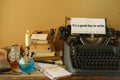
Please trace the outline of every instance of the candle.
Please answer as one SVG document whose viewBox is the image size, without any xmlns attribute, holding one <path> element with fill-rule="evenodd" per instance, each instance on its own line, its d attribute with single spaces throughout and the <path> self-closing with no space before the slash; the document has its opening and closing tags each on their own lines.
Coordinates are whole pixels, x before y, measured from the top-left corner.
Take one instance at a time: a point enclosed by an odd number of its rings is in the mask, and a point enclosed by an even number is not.
<svg viewBox="0 0 120 80">
<path fill-rule="evenodd" d="M 27 31 L 25 35 L 25 43 L 26 47 L 29 47 L 30 45 L 30 36 L 28 28 Z"/>
</svg>

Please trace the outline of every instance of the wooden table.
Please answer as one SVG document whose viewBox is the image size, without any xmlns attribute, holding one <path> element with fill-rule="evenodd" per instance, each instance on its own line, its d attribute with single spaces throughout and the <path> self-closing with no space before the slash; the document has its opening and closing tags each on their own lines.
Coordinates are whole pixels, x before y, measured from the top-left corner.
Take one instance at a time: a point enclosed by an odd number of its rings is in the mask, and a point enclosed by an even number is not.
<svg viewBox="0 0 120 80">
<path fill-rule="evenodd" d="M 34 72 L 30 74 L 20 74 L 16 75 L 10 74 L 1 74 L 0 76 L 0 80 L 51 80 L 45 76 L 45 75 L 40 72 Z"/>
<path fill-rule="evenodd" d="M 8 75 L 2 75 L 4 74 L 0 75 L 0 80 L 50 80 L 50 79 L 46 77 L 43 73 L 39 72 L 34 72 L 30 74 L 24 74 L 14 75 L 10 75 L 6 74 Z M 59 80 L 120 80 L 120 76 L 76 76 L 70 75 L 72 76 L 63 77 L 56 79 Z"/>
<path fill-rule="evenodd" d="M 91 76 L 87 75 L 89 76 L 72 76 L 60 78 L 57 80 L 120 80 L 120 76 Z"/>
</svg>

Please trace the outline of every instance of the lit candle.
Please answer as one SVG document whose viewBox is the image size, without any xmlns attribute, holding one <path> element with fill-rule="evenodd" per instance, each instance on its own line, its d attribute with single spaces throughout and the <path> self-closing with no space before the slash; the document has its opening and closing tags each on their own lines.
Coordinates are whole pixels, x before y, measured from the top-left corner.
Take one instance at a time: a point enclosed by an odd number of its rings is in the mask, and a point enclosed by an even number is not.
<svg viewBox="0 0 120 80">
<path fill-rule="evenodd" d="M 30 36 L 28 28 L 27 31 L 25 35 L 25 43 L 26 47 L 29 47 L 30 45 Z"/>
</svg>

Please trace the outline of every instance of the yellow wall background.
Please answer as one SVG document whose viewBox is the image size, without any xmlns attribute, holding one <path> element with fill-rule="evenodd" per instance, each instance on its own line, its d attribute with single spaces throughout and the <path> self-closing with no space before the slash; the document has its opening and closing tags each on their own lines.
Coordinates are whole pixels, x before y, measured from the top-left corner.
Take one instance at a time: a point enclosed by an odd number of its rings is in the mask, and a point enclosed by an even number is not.
<svg viewBox="0 0 120 80">
<path fill-rule="evenodd" d="M 24 47 L 24 38 L 26 31 L 28 28 L 31 34 L 34 30 L 48 30 L 52 28 L 57 28 L 62 25 L 64 24 L 64 20 L 66 16 L 71 17 L 75 17 L 100 18 L 107 18 L 107 25 L 119 30 L 120 22 L 120 0 L 0 0 L 0 48 L 14 44 L 21 43 Z M 55 45 L 58 50 L 61 46 L 59 47 L 61 41 L 59 40 L 56 41 L 57 44 Z"/>
</svg>

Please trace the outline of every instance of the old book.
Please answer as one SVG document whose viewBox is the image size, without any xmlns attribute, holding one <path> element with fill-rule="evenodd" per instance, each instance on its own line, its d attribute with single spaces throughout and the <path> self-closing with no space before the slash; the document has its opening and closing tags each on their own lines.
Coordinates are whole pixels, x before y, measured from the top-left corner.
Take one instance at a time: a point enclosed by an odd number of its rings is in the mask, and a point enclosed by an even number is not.
<svg viewBox="0 0 120 80">
<path fill-rule="evenodd" d="M 4 72 L 9 71 L 11 70 L 10 65 L 7 58 L 7 51 L 4 49 L 0 49 L 0 73 Z"/>
<path fill-rule="evenodd" d="M 42 40 L 47 40 L 48 34 L 32 34 L 31 39 L 35 39 Z"/>
<path fill-rule="evenodd" d="M 40 45 L 44 44 L 48 44 L 48 40 L 33 40 L 32 43 L 35 44 L 40 44 Z"/>
<path fill-rule="evenodd" d="M 64 68 L 54 64 L 40 63 L 35 63 L 35 65 L 39 70 L 40 68 L 42 72 L 49 78 L 53 80 L 53 79 L 57 79 L 57 78 L 71 75 L 72 74 L 65 69 Z"/>
<path fill-rule="evenodd" d="M 30 46 L 30 50 L 31 50 L 35 51 L 33 50 L 37 51 L 41 50 L 40 51 L 42 50 L 43 52 L 44 50 L 47 51 L 47 50 L 52 52 L 53 50 L 54 52 L 54 46 L 51 44 L 33 44 Z"/>
<path fill-rule="evenodd" d="M 33 52 L 36 54 L 32 57 L 34 58 L 41 57 L 50 57 L 55 56 L 55 52 L 54 47 L 52 44 L 40 44 L 42 45 L 38 44 L 33 44 L 30 46 L 30 50 L 28 51 Z"/>
<path fill-rule="evenodd" d="M 35 54 L 34 53 L 33 58 L 46 57 L 50 57 L 55 56 L 55 52 L 47 51 L 43 50 L 45 51 L 41 50 L 30 50 L 30 52 L 34 52 Z"/>
</svg>

